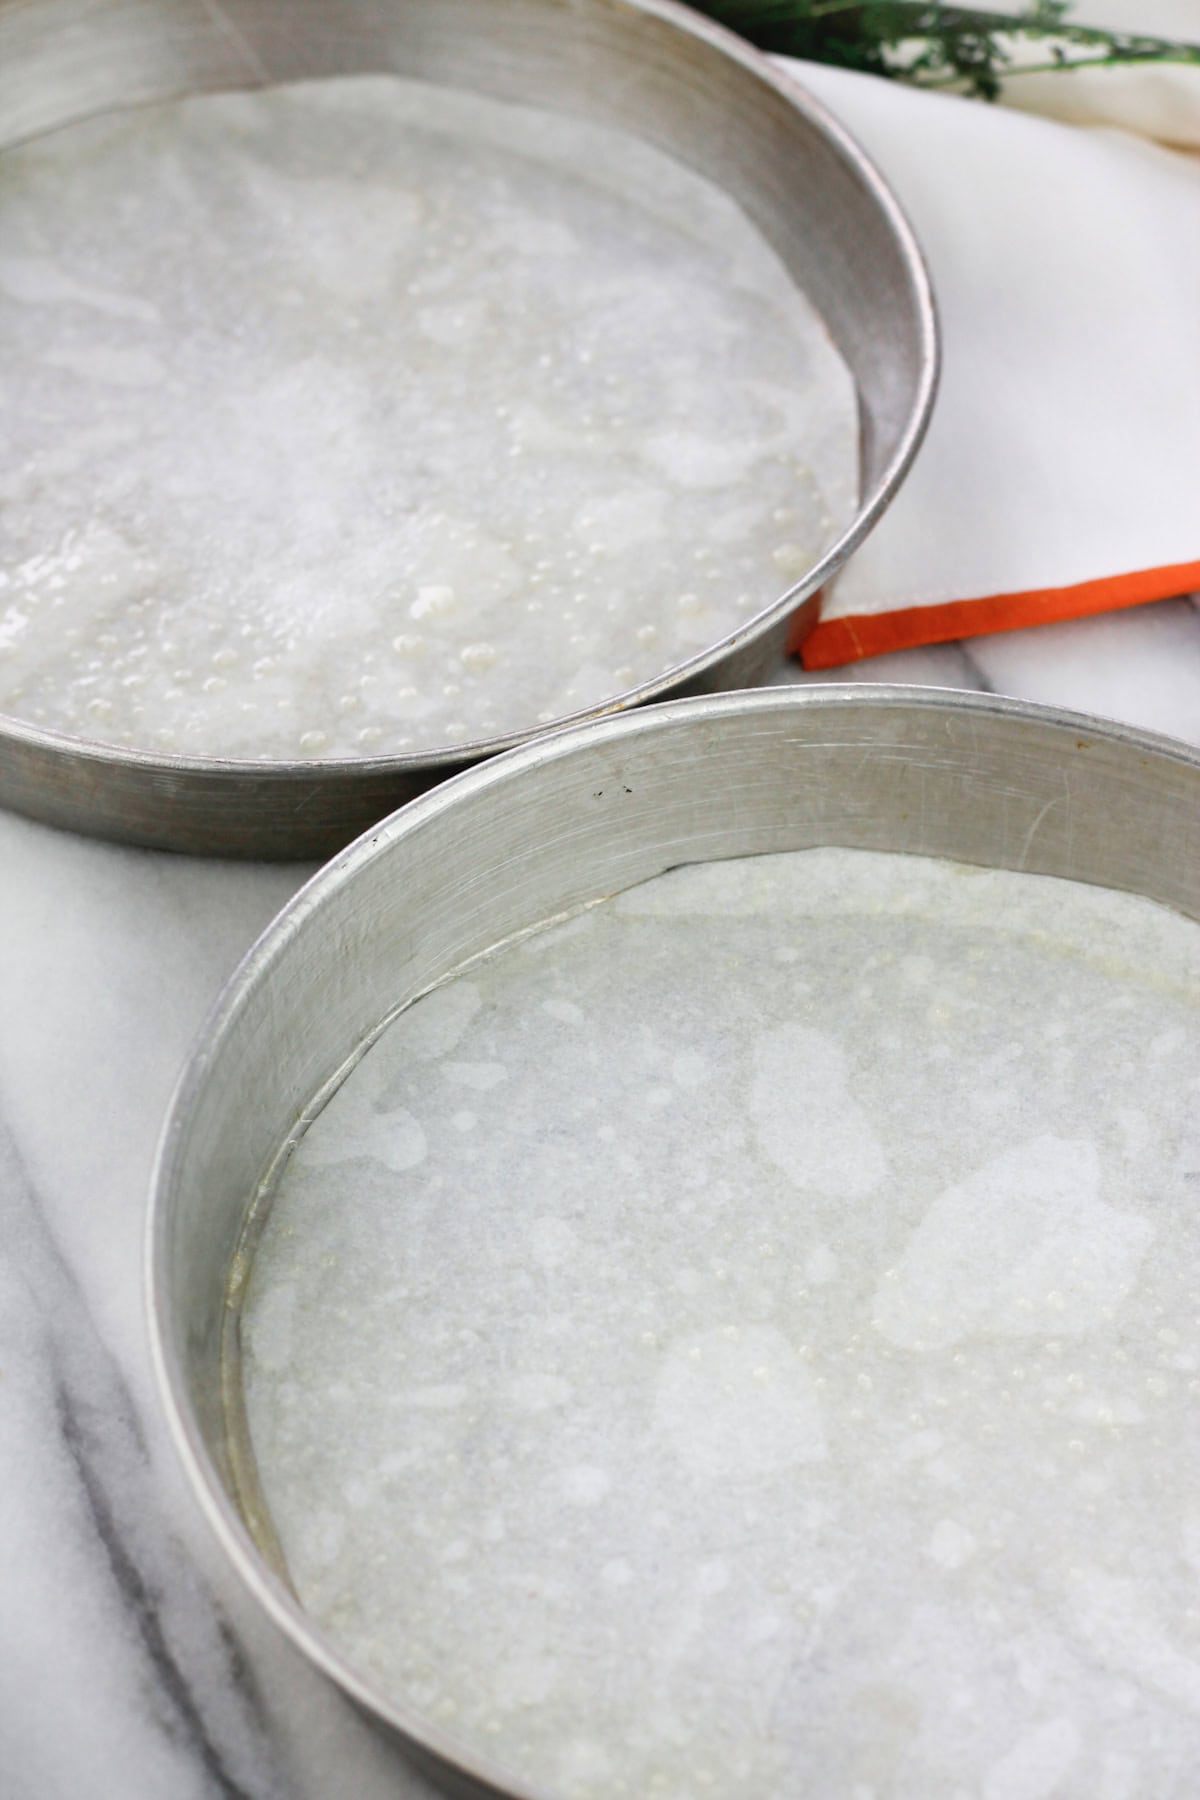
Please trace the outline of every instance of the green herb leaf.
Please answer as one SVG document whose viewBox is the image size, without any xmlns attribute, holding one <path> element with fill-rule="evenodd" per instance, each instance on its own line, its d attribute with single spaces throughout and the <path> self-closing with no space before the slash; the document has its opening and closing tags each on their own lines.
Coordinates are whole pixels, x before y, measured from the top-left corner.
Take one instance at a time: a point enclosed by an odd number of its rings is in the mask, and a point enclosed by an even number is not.
<svg viewBox="0 0 1200 1800">
<path fill-rule="evenodd" d="M 999 97 L 1005 75 L 1014 72 L 1013 48 L 1031 40 L 1045 43 L 1047 60 L 1020 68 L 1037 72 L 1126 63 L 1200 62 L 1200 47 L 1135 33 L 1107 31 L 1070 22 L 1071 0 L 1035 0 L 1016 15 L 975 8 L 925 3 L 921 0 L 722 0 L 697 0 L 698 8 L 742 34 L 764 50 L 829 63 L 934 88 L 954 88 L 989 100 Z"/>
</svg>

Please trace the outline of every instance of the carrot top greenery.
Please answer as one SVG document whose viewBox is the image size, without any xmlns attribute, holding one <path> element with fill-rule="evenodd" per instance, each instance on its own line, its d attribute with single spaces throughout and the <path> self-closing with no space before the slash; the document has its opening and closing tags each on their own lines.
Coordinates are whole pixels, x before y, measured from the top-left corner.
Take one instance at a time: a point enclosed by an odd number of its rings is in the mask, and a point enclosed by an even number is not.
<svg viewBox="0 0 1200 1800">
<path fill-rule="evenodd" d="M 997 98 L 1006 75 L 1018 65 L 1023 72 L 1133 63 L 1200 62 L 1200 47 L 1134 33 L 1102 30 L 1069 21 L 1070 0 L 1035 0 L 1015 14 L 954 5 L 929 4 L 908 0 L 694 0 L 701 10 L 744 35 L 764 50 L 829 62 L 934 88 L 953 88 L 989 99 Z M 1045 52 L 1030 58 L 1025 51 L 1032 42 Z"/>
</svg>

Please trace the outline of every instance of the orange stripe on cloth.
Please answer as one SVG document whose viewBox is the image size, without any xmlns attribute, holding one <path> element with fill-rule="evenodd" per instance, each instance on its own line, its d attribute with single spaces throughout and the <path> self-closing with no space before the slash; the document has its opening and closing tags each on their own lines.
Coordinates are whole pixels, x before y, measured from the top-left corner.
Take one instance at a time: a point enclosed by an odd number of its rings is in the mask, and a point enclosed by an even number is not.
<svg viewBox="0 0 1200 1800">
<path fill-rule="evenodd" d="M 1200 586 L 1200 561 L 1171 565 L 1059 587 L 838 617 L 819 621 L 806 634 L 799 615 L 787 647 L 790 654 L 799 654 L 805 669 L 825 669 L 893 650 L 1074 618 L 1177 596 Z"/>
</svg>

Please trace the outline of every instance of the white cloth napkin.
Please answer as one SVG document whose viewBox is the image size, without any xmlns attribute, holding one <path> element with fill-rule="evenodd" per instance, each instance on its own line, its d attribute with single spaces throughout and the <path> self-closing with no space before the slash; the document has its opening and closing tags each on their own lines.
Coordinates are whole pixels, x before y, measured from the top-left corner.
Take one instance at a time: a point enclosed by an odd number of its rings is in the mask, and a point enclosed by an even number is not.
<svg viewBox="0 0 1200 1800">
<path fill-rule="evenodd" d="M 800 648 L 806 667 L 829 667 L 887 650 L 1070 617 L 1183 593 L 1200 585 L 1200 160 L 1121 130 L 1071 125 L 822 66 L 781 60 L 781 64 L 846 124 L 891 182 L 923 242 L 937 293 L 944 337 L 944 375 L 927 439 L 897 500 L 858 554 L 824 593 L 820 619 Z"/>
</svg>

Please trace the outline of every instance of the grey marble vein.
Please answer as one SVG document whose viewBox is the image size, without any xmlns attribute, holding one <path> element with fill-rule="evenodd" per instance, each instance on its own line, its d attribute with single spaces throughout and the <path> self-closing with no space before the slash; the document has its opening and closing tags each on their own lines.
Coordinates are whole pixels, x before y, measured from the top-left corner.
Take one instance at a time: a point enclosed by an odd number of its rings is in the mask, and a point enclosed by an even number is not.
<svg viewBox="0 0 1200 1800">
<path fill-rule="evenodd" d="M 147 1179 L 159 1121 L 187 1046 L 223 976 L 305 871 L 231 868 L 91 844 L 0 813 L 0 1327 L 0 1795 L 3 1800 L 226 1800 L 271 1800 L 338 1793 L 341 1770 L 351 1768 L 356 1795 L 415 1795 L 426 1791 L 332 1690 L 298 1660 L 244 1596 L 186 1496 L 150 1383 L 141 1313 L 140 1246 Z"/>
<path fill-rule="evenodd" d="M 110 1656 L 125 1666 L 129 1690 L 145 1698 L 145 1720 L 190 1786 L 196 1775 L 195 1793 L 247 1800 L 281 1791 L 270 1738 L 237 1638 L 188 1562 L 156 1487 L 141 1421 L 119 1367 L 99 1337 L 87 1301 L 57 1247 L 3 1115 L 0 1093 L 0 1219 L 6 1244 L 22 1243 L 25 1305 L 8 1311 L 9 1322 L 25 1328 L 3 1358 L 9 1383 L 38 1389 L 35 1403 L 44 1423 L 43 1447 L 70 1513 L 92 1592 L 71 1596 L 80 1608 L 88 1598 L 108 1615 Z M 33 1719 L 15 1707 L 4 1732 L 9 1769 L 46 1756 L 46 1740 L 24 1743 Z"/>
</svg>

